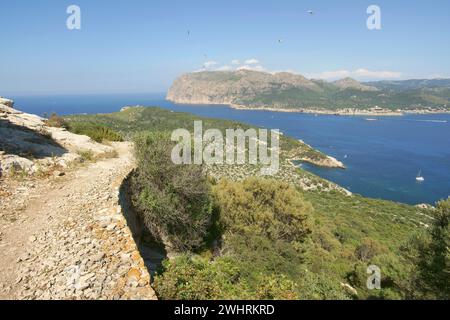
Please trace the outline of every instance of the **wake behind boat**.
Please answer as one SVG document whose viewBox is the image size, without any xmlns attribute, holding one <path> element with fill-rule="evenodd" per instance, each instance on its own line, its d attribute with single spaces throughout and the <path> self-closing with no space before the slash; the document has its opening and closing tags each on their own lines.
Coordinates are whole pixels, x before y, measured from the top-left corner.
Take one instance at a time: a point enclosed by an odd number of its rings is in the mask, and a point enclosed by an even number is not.
<svg viewBox="0 0 450 320">
<path fill-rule="evenodd" d="M 420 182 L 424 182 L 425 180 L 425 179 L 422 175 L 422 173 L 420 169 L 419 173 L 416 178 L 416 181 Z"/>
<path fill-rule="evenodd" d="M 417 122 L 423 122 L 438 123 L 448 123 L 448 121 L 446 120 L 414 120 Z"/>
</svg>

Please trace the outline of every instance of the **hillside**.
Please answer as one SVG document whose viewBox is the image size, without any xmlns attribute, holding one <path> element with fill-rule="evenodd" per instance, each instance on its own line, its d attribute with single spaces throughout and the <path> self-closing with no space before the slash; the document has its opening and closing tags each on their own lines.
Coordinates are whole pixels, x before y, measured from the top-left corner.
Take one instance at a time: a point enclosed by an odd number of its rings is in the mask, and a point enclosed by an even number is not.
<svg viewBox="0 0 450 320">
<path fill-rule="evenodd" d="M 215 128 L 224 132 L 228 128 L 242 129 L 246 130 L 253 127 L 246 124 L 233 121 L 194 116 L 193 114 L 173 112 L 156 107 L 124 107 L 123 111 L 109 114 L 95 115 L 77 115 L 66 117 L 74 128 L 79 124 L 85 124 L 87 123 L 105 126 L 119 132 L 125 137 L 130 138 L 137 132 L 144 131 L 150 128 L 157 130 L 172 131 L 179 128 L 185 128 L 192 131 L 195 120 L 202 120 L 204 129 Z M 322 153 L 303 142 L 299 141 L 289 137 L 281 136 L 281 147 L 285 159 L 305 161 L 318 166 L 333 168 L 345 168 L 344 164 L 337 160 Z"/>
<path fill-rule="evenodd" d="M 214 207 L 212 219 L 218 223 L 207 230 L 204 222 L 197 222 L 198 215 L 186 216 L 187 204 L 196 193 L 191 190 L 208 182 L 198 176 L 192 182 L 191 169 L 170 168 L 170 162 L 162 158 L 170 145 L 158 132 L 177 127 L 192 128 L 190 122 L 200 117 L 182 113 L 175 113 L 157 108 L 138 107 L 111 114 L 69 116 L 69 123 L 90 125 L 101 124 L 131 137 L 140 132 L 136 151 L 138 156 L 137 171 L 133 176 L 132 193 L 135 209 L 152 230 L 157 230 L 158 235 L 147 235 L 152 246 L 155 238 L 165 239 L 162 244 L 172 255 L 158 271 L 154 286 L 160 299 L 275 299 L 364 299 L 372 297 L 390 299 L 412 298 L 416 295 L 410 290 L 415 266 L 404 252 L 411 247 L 410 240 L 416 235 L 426 234 L 434 221 L 433 210 L 348 194 L 304 170 L 287 165 L 273 180 L 262 179 L 249 167 L 232 166 L 208 168 L 207 175 L 213 178 L 210 187 L 205 186 L 202 192 L 211 188 L 211 198 L 218 202 Z M 383 271 L 383 291 L 369 291 L 366 286 L 366 269 L 369 264 L 377 264 Z M 293 223 L 294 216 L 279 219 L 270 210 L 285 210 L 291 205 L 309 216 L 307 225 Z M 203 119 L 208 127 L 226 128 L 246 125 L 230 121 L 215 119 Z M 164 201 L 164 189 L 153 193 L 146 188 L 168 185 L 172 202 Z M 197 244 L 206 232 L 208 237 L 200 248 L 184 248 L 187 239 Z M 281 200 L 265 207 L 280 191 Z M 284 137 L 286 150 L 290 150 L 288 137 Z M 180 200 L 173 198 L 177 192 L 188 193 L 180 196 Z M 162 219 L 156 208 L 165 214 Z M 178 242 L 178 248 L 171 247 Z M 173 227 L 177 232 L 171 233 Z"/>
<path fill-rule="evenodd" d="M 268 179 L 259 176 L 251 165 L 212 166 L 205 169 L 194 166 L 177 166 L 170 161 L 171 144 L 166 131 L 181 127 L 190 128 L 196 116 L 154 108 L 125 108 L 122 112 L 94 115 L 76 115 L 60 119 L 70 130 L 89 135 L 98 140 L 126 138 L 134 140 L 134 157 L 129 142 L 105 142 L 114 153 L 106 150 L 95 156 L 91 153 L 107 146 L 61 128 L 48 127 L 49 121 L 13 109 L 3 104 L 2 120 L 7 124 L 13 119 L 42 121 L 40 128 L 66 134 L 65 140 L 54 140 L 62 144 L 68 138 L 72 142 L 65 147 L 75 150 L 79 137 L 93 148 L 90 153 L 80 153 L 78 159 L 64 167 L 57 163 L 48 168 L 48 175 L 31 170 L 24 172 L 10 171 L 0 179 L 0 246 L 4 249 L 0 265 L 4 271 L 0 277 L 0 297 L 30 299 L 155 299 L 155 294 L 149 284 L 149 272 L 155 274 L 153 286 L 159 299 L 358 299 L 448 298 L 445 269 L 438 258 L 442 247 L 436 228 L 441 226 L 440 215 L 445 218 L 450 206 L 444 202 L 435 209 L 412 206 L 353 195 L 333 184 L 292 165 L 289 160 L 304 155 L 326 157 L 305 144 L 288 137 L 282 137 L 282 163 L 280 173 Z M 382 289 L 374 291 L 366 287 L 366 267 L 373 263 L 382 269 Z M 226 120 L 202 118 L 205 127 L 226 128 L 248 128 L 245 124 Z M 12 153 L 14 139 L 8 139 L 7 146 Z M 37 128 L 27 128 L 25 133 L 30 134 Z M 21 126 L 14 126 L 17 133 Z"/>
<path fill-rule="evenodd" d="M 309 80 L 302 76 L 285 72 L 273 74 L 247 70 L 240 71 L 200 72 L 183 75 L 175 80 L 167 95 L 167 99 L 177 103 L 198 104 L 228 104 L 239 108 L 268 109 L 280 111 L 323 112 L 328 113 L 351 114 L 366 114 L 370 113 L 387 114 L 418 111 L 438 112 L 449 111 L 450 105 L 450 85 L 448 80 L 412 81 L 360 83 L 353 79 L 348 78 L 332 82 L 327 82 L 319 80 Z"/>
</svg>

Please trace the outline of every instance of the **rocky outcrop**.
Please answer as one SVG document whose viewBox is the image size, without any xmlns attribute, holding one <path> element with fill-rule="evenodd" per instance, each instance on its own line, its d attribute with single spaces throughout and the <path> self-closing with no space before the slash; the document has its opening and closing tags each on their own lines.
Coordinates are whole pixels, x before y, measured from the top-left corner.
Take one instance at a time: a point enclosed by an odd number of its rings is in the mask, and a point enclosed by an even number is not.
<svg viewBox="0 0 450 320">
<path fill-rule="evenodd" d="M 345 164 L 333 157 L 327 155 L 321 152 L 316 150 L 311 146 L 306 143 L 302 140 L 299 139 L 300 147 L 294 149 L 286 155 L 289 161 L 293 162 L 298 161 L 305 162 L 321 167 L 329 168 L 346 169 Z"/>
<path fill-rule="evenodd" d="M 341 287 L 345 289 L 351 296 L 358 297 L 358 293 L 356 289 L 348 284 L 346 283 L 340 283 Z"/>
<path fill-rule="evenodd" d="M 434 210 L 435 208 L 435 207 L 429 204 L 423 203 L 421 204 L 417 204 L 415 207 L 419 209 L 426 210 Z"/>
<path fill-rule="evenodd" d="M 12 172 L 25 172 L 30 173 L 35 172 L 35 163 L 29 159 L 18 156 L 7 154 L 6 155 L 4 151 L 0 151 L 0 176 L 4 174 L 8 174 Z"/>
<path fill-rule="evenodd" d="M 329 156 L 324 157 L 319 159 L 317 158 L 313 158 L 305 156 L 300 159 L 302 161 L 307 162 L 320 167 L 329 168 L 333 168 L 344 169 L 346 168 L 344 164 L 340 161 L 333 157 Z"/>
<path fill-rule="evenodd" d="M 99 156 L 103 154 L 107 154 L 113 151 L 111 147 L 97 143 L 86 136 L 78 135 L 72 133 L 63 128 L 50 127 L 46 125 L 45 119 L 36 115 L 28 114 L 12 108 L 14 105 L 13 101 L 2 98 L 0 100 L 0 175 L 8 173 L 12 170 L 29 174 L 33 174 L 50 166 L 60 166 L 64 168 L 73 162 L 81 159 L 80 153 L 88 152 L 95 156 Z"/>
<path fill-rule="evenodd" d="M 13 108 L 14 106 L 14 102 L 11 100 L 1 97 L 0 98 L 0 108 L 5 107 L 5 106 L 9 108 Z"/>
</svg>

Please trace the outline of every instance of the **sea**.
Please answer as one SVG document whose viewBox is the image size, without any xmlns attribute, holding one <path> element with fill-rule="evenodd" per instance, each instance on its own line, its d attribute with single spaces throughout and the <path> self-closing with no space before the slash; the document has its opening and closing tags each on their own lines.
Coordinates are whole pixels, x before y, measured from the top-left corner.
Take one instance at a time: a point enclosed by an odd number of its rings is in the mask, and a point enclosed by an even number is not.
<svg viewBox="0 0 450 320">
<path fill-rule="evenodd" d="M 225 105 L 191 105 L 175 104 L 165 100 L 165 94 L 122 94 L 118 95 L 26 96 L 8 97 L 14 99 L 16 108 L 26 112 L 41 115 L 55 112 L 61 115 L 108 113 L 118 111 L 125 106 L 157 106 L 173 111 L 188 112 L 201 116 L 234 120 L 270 129 L 278 129 L 285 134 L 304 141 L 319 150 L 343 162 L 348 169 L 326 169 L 304 163 L 299 165 L 310 172 L 341 185 L 352 192 L 368 197 L 390 200 L 413 205 L 423 203 L 433 204 L 450 196 L 450 114 L 414 115 L 380 117 L 366 116 L 342 116 L 293 113 L 280 113 L 269 111 L 237 110 Z M 425 179 L 422 183 L 415 179 L 420 174 Z"/>
</svg>

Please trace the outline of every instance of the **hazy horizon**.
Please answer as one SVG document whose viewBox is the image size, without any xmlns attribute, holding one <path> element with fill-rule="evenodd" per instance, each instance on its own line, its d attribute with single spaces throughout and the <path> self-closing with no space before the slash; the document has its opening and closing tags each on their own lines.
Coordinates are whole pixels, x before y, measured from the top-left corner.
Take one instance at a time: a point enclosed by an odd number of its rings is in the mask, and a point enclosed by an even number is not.
<svg viewBox="0 0 450 320">
<path fill-rule="evenodd" d="M 42 97 L 49 96 L 47 97 L 56 96 L 75 96 L 111 96 L 118 95 L 116 96 L 131 95 L 154 95 L 160 97 L 166 95 L 169 89 L 168 87 L 165 91 L 143 91 L 115 92 L 62 92 L 54 93 L 50 92 L 32 93 L 13 93 L 8 96 L 7 94 L 0 95 L 5 98 L 18 97 Z M 368 83 L 390 81 L 394 82 L 399 81 L 429 80 L 450 80 L 450 77 L 437 77 L 435 78 L 421 78 L 399 79 L 384 79 L 360 81 L 362 83 Z M 336 80 L 317 79 L 311 78 L 307 78 L 310 80 L 332 82 Z M 231 71 L 207 71 L 210 72 L 233 72 Z M 347 77 L 335 79 L 337 80 L 346 78 Z M 300 75 L 297 72 L 293 74 Z M 265 72 L 263 71 L 256 71 L 259 72 Z M 279 72 L 285 72 L 284 70 Z"/>
</svg>

